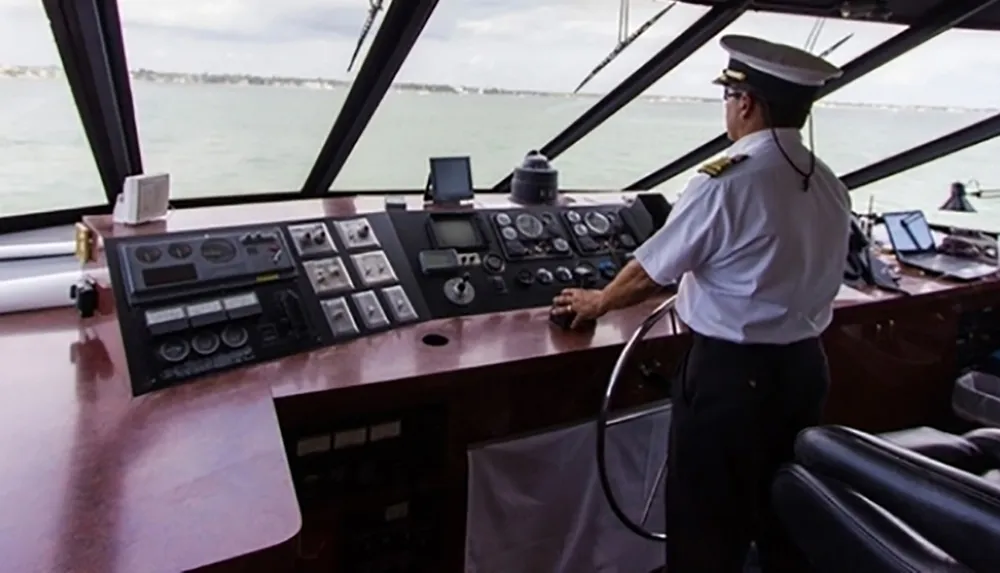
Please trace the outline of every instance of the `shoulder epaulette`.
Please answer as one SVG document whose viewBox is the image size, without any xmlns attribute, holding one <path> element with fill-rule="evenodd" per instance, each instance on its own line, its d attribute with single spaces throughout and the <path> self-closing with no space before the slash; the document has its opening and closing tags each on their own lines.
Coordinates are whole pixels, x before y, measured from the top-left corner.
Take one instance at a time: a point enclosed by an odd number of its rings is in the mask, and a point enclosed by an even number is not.
<svg viewBox="0 0 1000 573">
<path fill-rule="evenodd" d="M 725 172 L 734 165 L 744 162 L 750 157 L 744 153 L 731 156 L 725 156 L 706 163 L 699 167 L 698 172 L 705 174 L 713 178 L 717 177 Z"/>
</svg>

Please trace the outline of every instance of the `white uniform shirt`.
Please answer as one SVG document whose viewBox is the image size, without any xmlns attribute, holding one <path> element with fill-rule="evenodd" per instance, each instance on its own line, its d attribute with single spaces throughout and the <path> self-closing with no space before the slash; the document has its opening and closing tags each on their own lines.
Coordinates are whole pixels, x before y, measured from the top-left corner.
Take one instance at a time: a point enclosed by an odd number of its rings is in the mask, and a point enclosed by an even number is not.
<svg viewBox="0 0 1000 573">
<path fill-rule="evenodd" d="M 803 173 L 809 169 L 810 154 L 796 129 L 765 130 L 743 137 L 727 150 L 726 155 L 744 154 L 749 157 L 714 178 L 699 173 L 687 185 L 662 228 L 635 251 L 636 260 L 653 280 L 664 286 L 680 279 L 676 310 L 682 321 L 698 334 L 740 343 L 786 344 L 819 335 L 831 323 L 834 300 L 843 280 L 850 224 L 850 201 L 847 188 L 817 157 L 808 192 L 802 190 L 803 178 L 787 161 L 774 140 L 775 134 L 787 155 Z"/>
</svg>

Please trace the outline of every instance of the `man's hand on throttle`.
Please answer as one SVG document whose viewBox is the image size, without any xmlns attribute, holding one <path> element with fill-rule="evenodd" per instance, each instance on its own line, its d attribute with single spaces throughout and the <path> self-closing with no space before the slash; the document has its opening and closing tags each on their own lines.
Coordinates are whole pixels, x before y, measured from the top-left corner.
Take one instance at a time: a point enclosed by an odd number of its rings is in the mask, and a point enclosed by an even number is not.
<svg viewBox="0 0 1000 573">
<path fill-rule="evenodd" d="M 588 321 L 596 320 L 605 313 L 603 302 L 603 293 L 599 290 L 574 288 L 567 288 L 553 299 L 552 313 L 558 315 L 576 313 L 570 328 L 577 329 Z"/>
</svg>

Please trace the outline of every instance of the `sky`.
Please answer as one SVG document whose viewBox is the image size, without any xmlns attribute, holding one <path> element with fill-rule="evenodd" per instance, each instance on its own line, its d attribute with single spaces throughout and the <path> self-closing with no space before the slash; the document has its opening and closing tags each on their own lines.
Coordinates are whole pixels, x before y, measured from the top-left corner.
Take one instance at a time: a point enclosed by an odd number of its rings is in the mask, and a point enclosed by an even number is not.
<svg viewBox="0 0 1000 573">
<path fill-rule="evenodd" d="M 130 67 L 183 72 L 223 72 L 350 79 L 346 67 L 367 12 L 368 0 L 119 0 Z M 442 0 L 396 80 L 569 92 L 616 45 L 619 0 Z M 854 102 L 979 107 L 995 107 L 1000 89 L 1000 74 L 982 74 L 982 70 L 1000 68 L 1000 33 L 950 31 L 836 93 L 831 99 Z M 0 0 L 0 65 L 57 65 L 58 56 L 39 0 Z M 704 7 L 679 4 L 593 80 L 585 91 L 606 93 L 706 11 Z M 714 39 L 646 93 L 662 95 L 718 96 L 718 88 L 709 83 L 725 64 L 726 56 Z M 902 30 L 898 26 L 827 19 L 816 47 L 819 52 L 851 32 L 854 37 L 828 58 L 841 65 Z M 815 19 L 748 12 L 726 30 L 803 47 Z M 631 0 L 631 29 L 635 28 L 665 5 L 661 0 Z"/>
</svg>

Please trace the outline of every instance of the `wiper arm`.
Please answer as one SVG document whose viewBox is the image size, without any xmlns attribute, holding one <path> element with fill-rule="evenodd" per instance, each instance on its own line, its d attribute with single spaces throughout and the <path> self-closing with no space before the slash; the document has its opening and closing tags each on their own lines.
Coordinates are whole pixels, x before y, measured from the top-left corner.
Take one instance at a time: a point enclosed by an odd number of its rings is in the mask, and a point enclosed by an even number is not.
<svg viewBox="0 0 1000 573">
<path fill-rule="evenodd" d="M 622 52 L 676 5 L 676 1 L 669 4 L 647 21 L 640 26 L 631 34 L 621 39 L 609 55 L 600 62 L 583 80 L 572 93 L 576 94 L 600 72 L 619 56 Z"/>
<path fill-rule="evenodd" d="M 848 34 L 833 44 L 817 56 L 821 58 L 825 58 L 843 45 L 853 37 L 854 33 L 853 32 Z"/>
<path fill-rule="evenodd" d="M 360 35 L 346 71 L 350 72 L 360 52 L 362 46 L 373 25 L 375 19 L 377 15 L 383 8 L 384 0 L 369 0 L 369 10 L 365 21 L 362 27 Z"/>
</svg>

